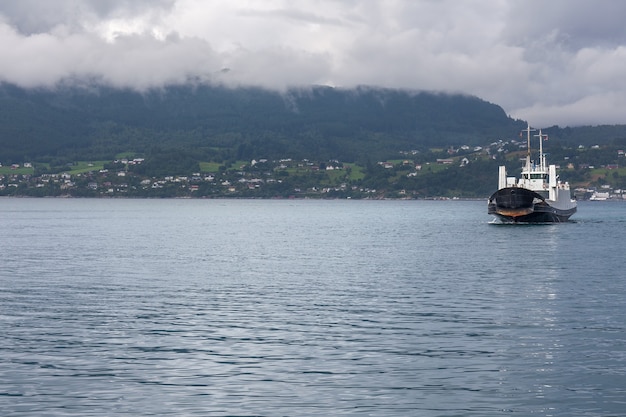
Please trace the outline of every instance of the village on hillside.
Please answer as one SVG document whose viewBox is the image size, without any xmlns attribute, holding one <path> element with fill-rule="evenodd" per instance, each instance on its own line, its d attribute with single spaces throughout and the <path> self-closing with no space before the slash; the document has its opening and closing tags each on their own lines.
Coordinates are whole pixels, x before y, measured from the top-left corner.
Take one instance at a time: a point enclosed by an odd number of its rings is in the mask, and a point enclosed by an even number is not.
<svg viewBox="0 0 626 417">
<path fill-rule="evenodd" d="M 472 166 L 485 166 L 480 171 L 486 178 L 495 177 L 496 172 L 483 172 L 495 160 L 521 161 L 525 157 L 526 142 L 519 140 L 499 140 L 484 146 L 461 146 L 457 148 L 431 150 L 432 160 L 427 160 L 422 152 L 416 150 L 399 152 L 398 159 L 373 162 L 368 166 L 334 160 L 323 161 L 299 160 L 288 158 L 273 160 L 261 158 L 248 161 L 206 162 L 198 164 L 198 169 L 189 172 L 154 175 L 148 170 L 138 169 L 147 162 L 145 158 L 128 156 L 110 161 L 81 161 L 70 164 L 59 172 L 49 172 L 47 165 L 30 162 L 0 166 L 0 196 L 126 197 L 277 198 L 483 198 L 480 192 L 471 191 L 471 180 L 465 189 L 455 188 L 454 178 L 446 180 L 446 173 Z M 598 164 L 591 159 L 592 152 L 601 148 L 595 145 L 589 149 L 578 148 L 575 157 L 563 156 L 559 162 L 562 177 L 570 182 L 578 200 L 626 200 L 626 163 L 613 163 L 624 161 L 624 150 L 616 149 L 611 163 Z M 493 184 L 482 184 L 486 191 L 495 186 L 495 179 Z M 441 182 L 438 186 L 432 188 L 433 182 Z"/>
</svg>

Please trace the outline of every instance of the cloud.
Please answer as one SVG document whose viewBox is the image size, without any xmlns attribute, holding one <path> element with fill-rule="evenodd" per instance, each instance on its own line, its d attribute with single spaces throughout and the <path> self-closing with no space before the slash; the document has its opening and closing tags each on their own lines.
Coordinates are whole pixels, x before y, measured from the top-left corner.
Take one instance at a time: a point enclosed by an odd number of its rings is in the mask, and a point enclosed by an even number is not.
<svg viewBox="0 0 626 417">
<path fill-rule="evenodd" d="M 24 35 L 29 35 L 50 32 L 61 26 L 69 28 L 73 31 L 79 31 L 85 26 L 104 19 L 126 18 L 139 16 L 144 18 L 149 15 L 170 10 L 175 5 L 175 0 L 21 0 L 17 1 L 9 0 L 0 0 L 0 11 L 6 23 L 13 27 L 20 33 Z"/>
<path fill-rule="evenodd" d="M 0 0 L 0 81 L 31 87 L 94 80 L 115 86 L 142 89 L 192 81 L 261 86 L 280 89 L 292 86 L 323 84 L 347 87 L 362 85 L 469 93 L 501 105 L 511 116 L 527 119 L 535 126 L 626 123 L 626 118 L 617 110 L 626 100 L 626 28 L 619 19 L 626 14 L 626 3 L 619 0 L 549 0 L 489 0 L 302 0 L 227 1 L 189 0 Z"/>
<path fill-rule="evenodd" d="M 519 114 L 524 120 L 538 120 L 543 121 L 542 127 L 548 127 L 558 123 L 550 123 L 550 120 L 558 120 L 571 121 L 571 123 L 565 123 L 562 125 L 584 125 L 615 124 L 617 120 L 622 120 L 623 116 L 623 110 L 626 105 L 626 98 L 623 94 L 612 92 L 597 93 L 599 94 L 588 95 L 578 100 L 561 104 L 537 103 L 530 107 L 517 109 Z"/>
<path fill-rule="evenodd" d="M 540 0 L 527 0 L 523 2 L 511 2 L 507 19 L 508 23 L 504 35 L 507 41 L 531 47 L 539 40 L 553 38 L 554 43 L 563 48 L 573 51 L 588 47 L 603 47 L 610 48 L 623 45 L 626 40 L 626 28 L 623 23 L 623 18 L 626 13 L 626 3 L 618 0 L 600 0 L 592 2 L 584 0 L 559 0 L 547 2 Z"/>
</svg>

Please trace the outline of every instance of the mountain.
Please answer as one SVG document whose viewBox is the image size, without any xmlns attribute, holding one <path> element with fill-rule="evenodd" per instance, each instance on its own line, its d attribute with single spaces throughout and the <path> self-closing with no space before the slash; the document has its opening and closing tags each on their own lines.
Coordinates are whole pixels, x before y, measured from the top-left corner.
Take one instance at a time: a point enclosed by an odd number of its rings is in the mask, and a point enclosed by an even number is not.
<svg viewBox="0 0 626 417">
<path fill-rule="evenodd" d="M 229 88 L 218 86 L 180 86 L 142 92 L 95 86 L 89 88 L 25 89 L 0 83 L 0 195 L 56 196 L 213 197 L 288 197 L 292 196 L 369 198 L 484 197 L 491 192 L 497 181 L 498 166 L 504 164 L 515 171 L 526 147 L 524 141 L 514 140 L 527 123 L 509 118 L 499 106 L 471 96 L 362 87 L 353 89 L 314 87 L 277 92 L 256 88 Z M 561 177 L 576 186 L 626 188 L 623 159 L 626 142 L 626 125 L 543 129 L 550 137 L 543 148 L 553 162 L 562 164 Z"/>
<path fill-rule="evenodd" d="M 109 159 L 119 152 L 145 153 L 154 148 L 185 150 L 206 160 L 287 157 L 353 160 L 384 158 L 405 150 L 462 145 L 477 145 L 508 136 L 525 126 L 524 122 L 513 120 L 498 106 L 472 96 L 443 94 L 363 87 L 352 89 L 313 87 L 278 92 L 255 88 L 228 88 L 220 86 L 180 86 L 142 92 L 116 89 L 101 86 L 90 88 L 24 89 L 4 83 L 0 88 L 0 162 L 6 163 L 64 157 L 70 159 Z"/>
<path fill-rule="evenodd" d="M 0 162 L 4 164 L 33 160 L 40 161 L 111 160 L 119 153 L 128 152 L 139 155 L 157 151 L 164 155 L 176 151 L 199 160 L 214 161 L 260 158 L 307 158 L 321 160 L 336 159 L 348 162 L 394 158 L 402 151 L 481 145 L 502 139 L 513 138 L 527 123 L 508 117 L 502 108 L 473 96 L 365 87 L 345 89 L 318 86 L 278 92 L 256 88 L 229 88 L 215 85 L 175 86 L 141 92 L 100 86 L 82 87 L 59 87 L 55 89 L 25 89 L 8 84 L 0 84 Z M 568 128 L 552 127 L 543 130 L 550 135 L 550 144 L 566 146 L 605 144 L 626 145 L 626 125 Z"/>
</svg>

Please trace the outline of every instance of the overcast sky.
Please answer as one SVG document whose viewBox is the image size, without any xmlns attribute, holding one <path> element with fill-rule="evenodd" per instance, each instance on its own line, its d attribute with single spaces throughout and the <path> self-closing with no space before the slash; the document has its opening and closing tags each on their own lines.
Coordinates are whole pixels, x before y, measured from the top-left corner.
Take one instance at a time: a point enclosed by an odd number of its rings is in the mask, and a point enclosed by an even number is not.
<svg viewBox="0 0 626 417">
<path fill-rule="evenodd" d="M 509 115 L 529 121 L 535 127 L 607 124 L 626 124 L 626 1 L 620 0 L 84 0 L 0 0 L 0 80 L 28 87 L 97 81 L 112 85 L 142 89 L 190 81 L 262 86 L 272 88 L 320 84 L 341 87 L 364 85 L 471 94 L 502 106 Z"/>
</svg>

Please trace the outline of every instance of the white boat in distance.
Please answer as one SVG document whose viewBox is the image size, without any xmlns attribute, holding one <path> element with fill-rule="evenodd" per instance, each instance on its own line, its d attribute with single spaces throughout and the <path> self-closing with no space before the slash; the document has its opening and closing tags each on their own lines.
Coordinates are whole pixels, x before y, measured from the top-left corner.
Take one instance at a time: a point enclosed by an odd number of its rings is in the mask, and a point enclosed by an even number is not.
<svg viewBox="0 0 626 417">
<path fill-rule="evenodd" d="M 488 214 L 494 215 L 503 222 L 516 223 L 550 223 L 567 221 L 577 210 L 577 201 L 571 198 L 570 188 L 568 182 L 561 182 L 556 172 L 556 165 L 547 165 L 545 155 L 543 151 L 543 141 L 546 136 L 539 129 L 539 134 L 533 136 L 539 138 L 539 162 L 531 160 L 531 132 L 536 131 L 529 126 L 523 132 L 527 133 L 528 150 L 524 166 L 522 169 L 520 178 L 508 177 L 505 166 L 499 166 L 498 190 L 489 197 L 488 204 Z"/>
</svg>

